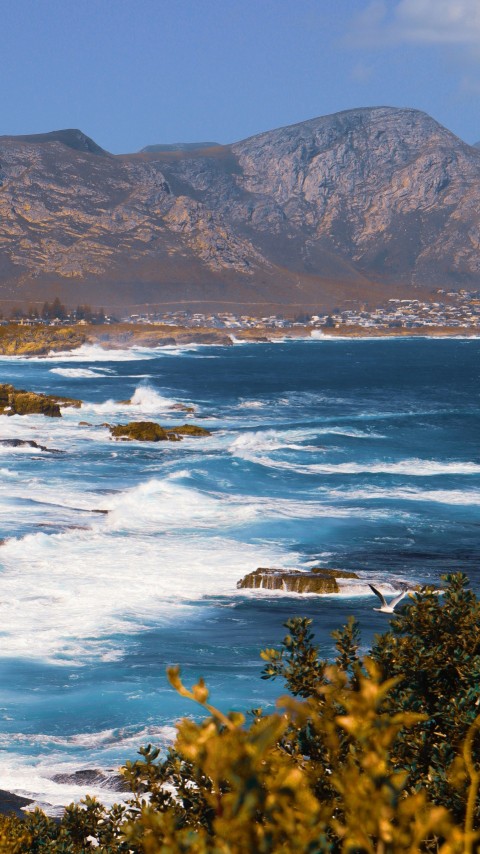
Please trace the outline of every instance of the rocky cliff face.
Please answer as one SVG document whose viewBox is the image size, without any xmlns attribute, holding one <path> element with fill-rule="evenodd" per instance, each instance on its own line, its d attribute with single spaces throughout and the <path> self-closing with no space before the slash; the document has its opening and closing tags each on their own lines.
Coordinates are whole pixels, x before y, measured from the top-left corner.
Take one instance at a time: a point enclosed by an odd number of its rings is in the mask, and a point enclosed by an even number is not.
<svg viewBox="0 0 480 854">
<path fill-rule="evenodd" d="M 261 134 L 231 146 L 153 147 L 135 155 L 111 156 L 79 131 L 61 131 L 30 137 L 0 137 L 0 295 L 6 304 L 58 295 L 71 304 L 88 301 L 113 307 L 149 304 L 181 306 L 187 301 L 201 307 L 236 307 L 254 310 L 270 306 L 325 308 L 349 298 L 376 301 L 391 295 L 442 286 L 480 285 L 480 150 L 465 144 L 424 113 L 408 109 L 370 108 L 349 111 Z"/>
</svg>

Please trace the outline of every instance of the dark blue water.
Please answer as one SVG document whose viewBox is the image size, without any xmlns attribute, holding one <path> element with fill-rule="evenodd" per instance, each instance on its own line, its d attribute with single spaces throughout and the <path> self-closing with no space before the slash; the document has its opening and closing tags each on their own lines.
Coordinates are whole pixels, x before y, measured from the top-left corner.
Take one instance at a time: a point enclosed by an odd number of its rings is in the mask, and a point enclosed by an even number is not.
<svg viewBox="0 0 480 854">
<path fill-rule="evenodd" d="M 203 674 L 219 707 L 244 709 L 272 703 L 282 686 L 260 680 L 260 649 L 280 642 L 288 616 L 300 614 L 312 617 L 323 655 L 332 654 L 331 632 L 354 613 L 361 622 L 365 646 L 386 625 L 384 615 L 374 613 L 369 579 L 394 591 L 403 580 L 439 582 L 442 572 L 465 570 L 478 591 L 480 479 L 479 341 L 473 340 L 403 340 L 323 341 L 111 353 L 94 350 L 45 360 L 2 359 L 1 379 L 29 389 L 79 397 L 87 403 L 79 410 L 65 410 L 61 420 L 17 416 L 0 420 L 0 437 L 34 440 L 63 454 L 0 446 L 0 536 L 7 540 L 0 550 L 1 717 L 0 787 L 33 793 L 58 804 L 85 793 L 80 787 L 51 782 L 54 772 L 88 767 L 115 767 L 146 741 L 165 742 L 177 717 L 198 712 L 168 687 L 164 667 L 179 662 L 187 684 Z M 235 581 L 258 566 L 307 567 L 317 565 L 356 570 L 361 575 L 335 598 L 237 592 Z M 113 442 L 105 425 L 131 420 L 154 420 L 169 426 L 189 420 L 211 429 L 212 437 L 152 445 Z M 196 406 L 193 417 L 170 408 L 177 402 Z"/>
</svg>

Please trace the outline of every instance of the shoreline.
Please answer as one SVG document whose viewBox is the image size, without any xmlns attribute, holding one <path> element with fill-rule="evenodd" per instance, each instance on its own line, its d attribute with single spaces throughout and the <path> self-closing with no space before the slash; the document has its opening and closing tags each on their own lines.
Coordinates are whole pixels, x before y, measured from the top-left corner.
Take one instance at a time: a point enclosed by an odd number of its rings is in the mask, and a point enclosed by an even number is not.
<svg viewBox="0 0 480 854">
<path fill-rule="evenodd" d="M 14 356 L 39 357 L 77 351 L 83 346 L 96 346 L 106 351 L 122 350 L 143 347 L 149 349 L 195 345 L 212 346 L 232 346 L 251 343 L 278 343 L 286 341 L 367 340 L 378 340 L 424 338 L 456 338 L 467 339 L 480 337 L 480 327 L 427 327 L 405 328 L 342 326 L 336 328 L 318 327 L 307 325 L 288 328 L 268 328 L 259 326 L 242 329 L 176 326 L 148 324 L 119 323 L 108 325 L 79 325 L 55 326 L 11 324 L 0 328 L 0 356 Z"/>
</svg>

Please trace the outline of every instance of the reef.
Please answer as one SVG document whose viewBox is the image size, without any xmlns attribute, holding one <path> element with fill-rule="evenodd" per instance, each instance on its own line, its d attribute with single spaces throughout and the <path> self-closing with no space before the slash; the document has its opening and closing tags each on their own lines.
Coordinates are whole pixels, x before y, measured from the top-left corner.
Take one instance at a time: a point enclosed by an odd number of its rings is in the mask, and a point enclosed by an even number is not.
<svg viewBox="0 0 480 854">
<path fill-rule="evenodd" d="M 73 407 L 80 408 L 83 402 L 78 399 L 32 392 L 21 389 L 16 389 L 12 384 L 0 384 L 0 414 L 9 415 L 19 415 L 42 414 L 48 417 L 61 417 L 61 407 Z"/>
<path fill-rule="evenodd" d="M 236 583 L 238 589 L 255 589 L 278 590 L 286 592 L 326 594 L 333 594 L 341 592 L 337 582 L 337 578 L 358 578 L 357 573 L 336 569 L 328 569 L 320 567 L 314 567 L 310 571 L 292 570 L 287 570 L 279 568 L 258 568 Z"/>
<path fill-rule="evenodd" d="M 149 442 L 168 441 L 181 441 L 182 436 L 202 437 L 211 435 L 210 431 L 195 425 L 187 424 L 165 428 L 155 422 L 147 421 L 140 421 L 138 422 L 133 422 L 123 425 L 109 426 L 112 437 L 117 439 L 143 441 Z"/>
</svg>

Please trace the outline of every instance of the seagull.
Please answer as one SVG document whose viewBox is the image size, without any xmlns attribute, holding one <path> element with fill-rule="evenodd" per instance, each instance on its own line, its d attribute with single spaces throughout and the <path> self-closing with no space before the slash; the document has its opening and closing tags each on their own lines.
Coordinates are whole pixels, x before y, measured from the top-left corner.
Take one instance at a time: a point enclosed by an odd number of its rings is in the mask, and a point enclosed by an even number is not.
<svg viewBox="0 0 480 854">
<path fill-rule="evenodd" d="M 376 596 L 380 599 L 381 607 L 372 609 L 375 611 L 386 613 L 393 613 L 396 606 L 406 595 L 408 591 L 408 587 L 404 585 L 401 593 L 399 594 L 388 603 L 382 593 L 375 587 L 369 583 L 368 585 Z"/>
</svg>

